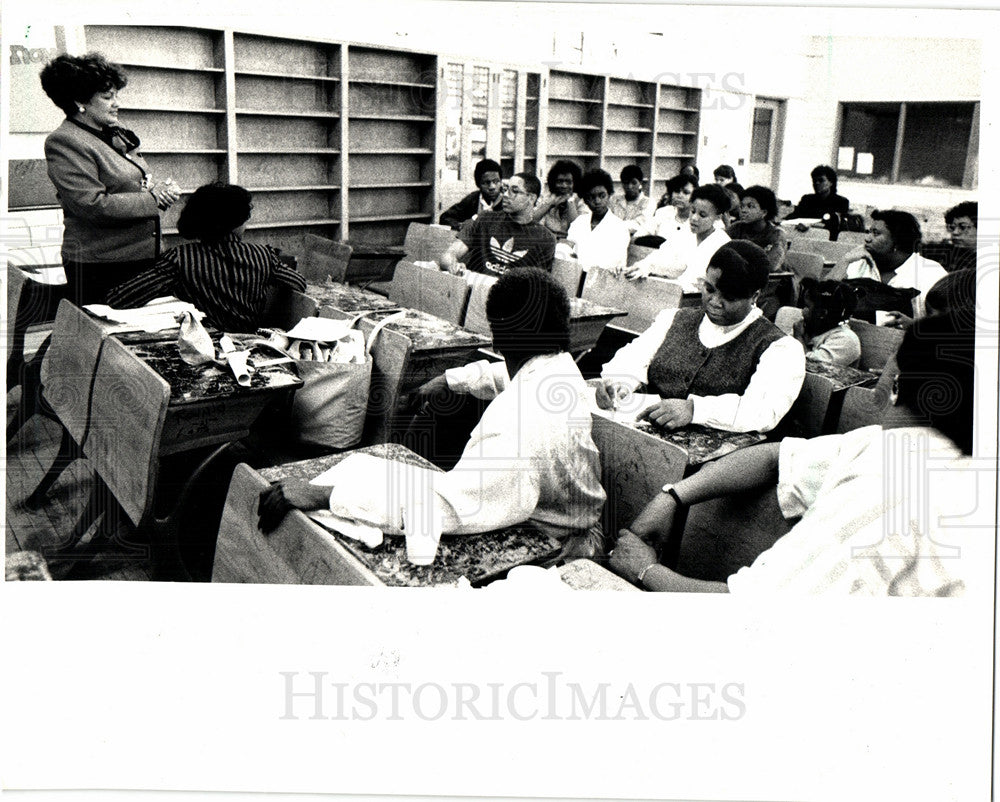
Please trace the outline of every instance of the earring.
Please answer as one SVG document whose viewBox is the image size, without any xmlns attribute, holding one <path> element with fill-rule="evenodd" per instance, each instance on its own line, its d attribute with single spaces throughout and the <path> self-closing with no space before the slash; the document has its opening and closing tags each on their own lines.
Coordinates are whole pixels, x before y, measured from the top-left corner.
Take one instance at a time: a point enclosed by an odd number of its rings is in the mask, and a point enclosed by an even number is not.
<svg viewBox="0 0 1000 802">
<path fill-rule="evenodd" d="M 80 114 L 84 114 L 87 112 L 86 111 L 85 107 L 81 106 L 79 108 L 78 106 L 78 111 Z"/>
</svg>

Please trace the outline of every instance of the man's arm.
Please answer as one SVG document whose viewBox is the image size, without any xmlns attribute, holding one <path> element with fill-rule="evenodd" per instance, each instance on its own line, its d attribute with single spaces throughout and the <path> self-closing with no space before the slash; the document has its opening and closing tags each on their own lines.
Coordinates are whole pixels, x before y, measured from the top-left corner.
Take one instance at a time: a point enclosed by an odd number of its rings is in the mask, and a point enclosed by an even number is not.
<svg viewBox="0 0 1000 802">
<path fill-rule="evenodd" d="M 464 222 L 472 217 L 476 212 L 478 208 L 480 193 L 477 191 L 465 197 L 440 214 L 439 225 L 447 225 L 453 229 L 458 230 Z"/>
<path fill-rule="evenodd" d="M 442 269 L 455 274 L 462 273 L 458 266 L 462 260 L 469 251 L 469 247 L 463 242 L 459 240 L 451 244 L 441 257 L 440 260 Z"/>
</svg>

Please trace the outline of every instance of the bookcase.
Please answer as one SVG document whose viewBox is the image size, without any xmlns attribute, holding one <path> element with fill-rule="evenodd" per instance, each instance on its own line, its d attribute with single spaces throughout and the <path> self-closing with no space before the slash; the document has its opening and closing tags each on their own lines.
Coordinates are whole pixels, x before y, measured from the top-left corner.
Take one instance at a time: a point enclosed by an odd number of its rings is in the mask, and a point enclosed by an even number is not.
<svg viewBox="0 0 1000 802">
<path fill-rule="evenodd" d="M 141 149 L 158 181 L 171 176 L 186 192 L 213 181 L 240 183 L 253 193 L 254 210 L 245 237 L 299 254 L 305 233 L 375 245 L 400 245 L 411 222 L 433 223 L 441 207 L 471 190 L 474 162 L 486 155 L 500 162 L 504 175 L 527 170 L 543 179 L 556 159 L 573 159 L 585 170 L 601 167 L 617 182 L 621 167 L 634 162 L 643 168 L 652 198 L 663 191 L 664 182 L 697 154 L 700 90 L 567 69 L 533 69 L 519 65 L 473 61 L 387 47 L 197 27 L 92 25 L 84 27 L 85 50 L 100 52 L 125 68 L 130 82 L 121 94 L 121 122 L 142 138 Z M 10 210 L 56 208 L 57 204 L 43 158 L 9 160 Z M 175 224 L 182 204 L 177 204 L 162 218 L 166 247 L 179 242 Z"/>
</svg>

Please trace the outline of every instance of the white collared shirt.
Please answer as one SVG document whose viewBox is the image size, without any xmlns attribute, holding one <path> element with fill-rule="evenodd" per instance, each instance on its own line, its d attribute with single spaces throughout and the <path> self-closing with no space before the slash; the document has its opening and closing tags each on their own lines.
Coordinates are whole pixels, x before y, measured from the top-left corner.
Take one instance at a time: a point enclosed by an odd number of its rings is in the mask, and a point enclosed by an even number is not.
<svg viewBox="0 0 1000 802">
<path fill-rule="evenodd" d="M 625 268 L 630 237 L 628 229 L 623 221 L 611 212 L 607 212 L 596 227 L 591 227 L 592 215 L 589 209 L 586 213 L 579 215 L 570 225 L 566 240 L 573 245 L 575 253 L 584 270 L 597 267 L 613 271 L 619 271 Z"/>
</svg>

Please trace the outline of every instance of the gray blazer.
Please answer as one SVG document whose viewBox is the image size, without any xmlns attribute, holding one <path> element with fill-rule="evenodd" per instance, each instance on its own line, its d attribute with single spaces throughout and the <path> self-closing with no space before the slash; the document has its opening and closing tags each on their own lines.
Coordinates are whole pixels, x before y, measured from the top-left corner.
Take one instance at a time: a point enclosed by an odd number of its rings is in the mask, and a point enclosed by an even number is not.
<svg viewBox="0 0 1000 802">
<path fill-rule="evenodd" d="M 150 169 L 136 150 L 126 158 L 99 137 L 66 120 L 46 138 L 44 149 L 49 177 L 55 186 L 64 214 L 65 228 L 62 251 L 63 260 L 86 262 L 121 262 L 154 258 L 159 253 L 158 230 L 159 209 L 152 194 L 143 187 L 143 179 Z"/>
</svg>

